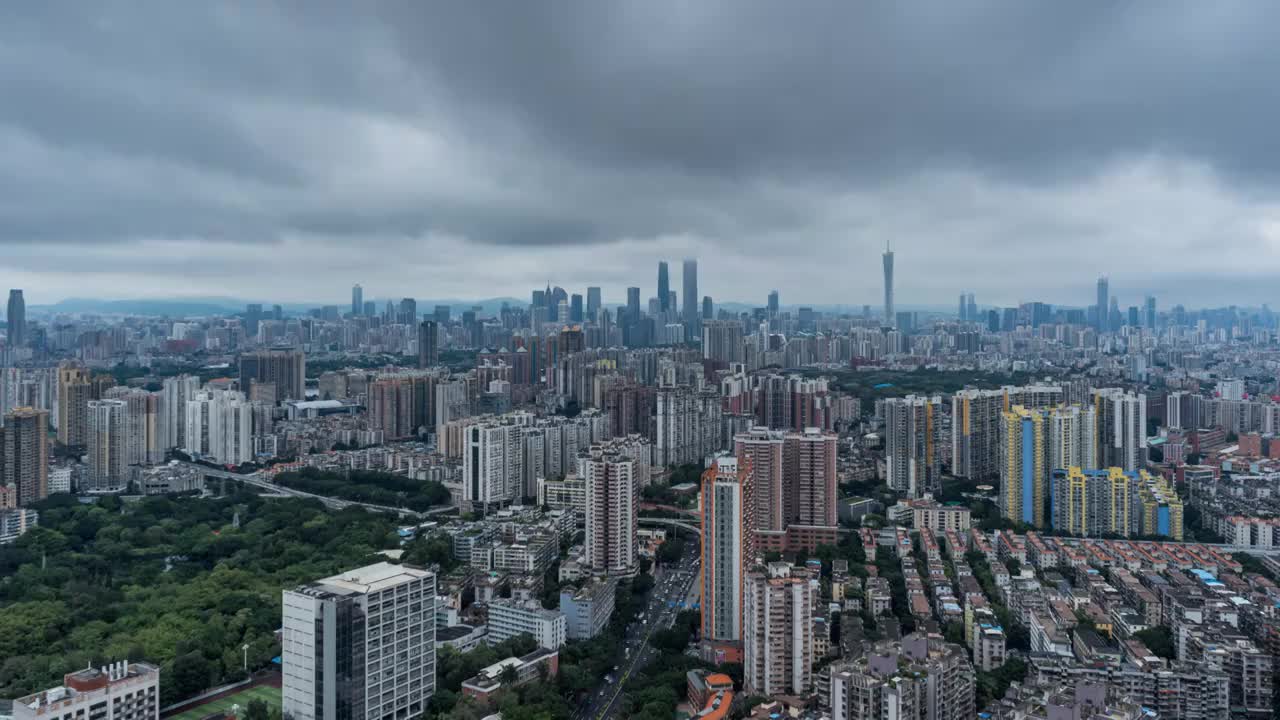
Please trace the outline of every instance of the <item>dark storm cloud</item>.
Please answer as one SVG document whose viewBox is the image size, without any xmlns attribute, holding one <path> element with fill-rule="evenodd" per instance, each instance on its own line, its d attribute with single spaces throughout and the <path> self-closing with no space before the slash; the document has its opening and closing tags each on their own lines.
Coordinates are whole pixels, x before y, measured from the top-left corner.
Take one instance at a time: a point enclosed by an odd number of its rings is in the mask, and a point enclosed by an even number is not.
<svg viewBox="0 0 1280 720">
<path fill-rule="evenodd" d="M 48 3 L 7 10 L 0 31 L 0 248 L 10 250 L 0 282 L 120 293 L 120 284 L 157 291 L 183 287 L 166 275 L 185 262 L 202 281 L 249 246 L 254 258 L 222 282 L 189 290 L 253 294 L 264 283 L 293 298 L 313 291 L 307 271 L 340 285 L 355 279 L 394 295 L 439 287 L 441 296 L 517 295 L 550 277 L 604 284 L 608 295 L 631 283 L 649 287 L 655 258 L 700 254 L 706 291 L 736 298 L 775 285 L 797 301 L 864 302 L 878 295 L 878 252 L 888 240 L 898 249 L 901 297 L 946 303 L 962 287 L 1002 302 L 1083 292 L 1100 271 L 1134 287 L 1171 272 L 1217 278 L 1280 269 L 1280 209 L 1271 201 L 1278 157 L 1271 149 L 1279 99 L 1270 78 L 1280 52 L 1267 35 L 1280 19 L 1280 7 L 1259 3 L 755 3 L 654 1 L 638 3 L 554 2 L 319 4 Z M 1259 285 L 1243 282 L 1251 297 L 1265 299 Z M 1248 254 L 1247 269 L 1223 253 Z"/>
</svg>

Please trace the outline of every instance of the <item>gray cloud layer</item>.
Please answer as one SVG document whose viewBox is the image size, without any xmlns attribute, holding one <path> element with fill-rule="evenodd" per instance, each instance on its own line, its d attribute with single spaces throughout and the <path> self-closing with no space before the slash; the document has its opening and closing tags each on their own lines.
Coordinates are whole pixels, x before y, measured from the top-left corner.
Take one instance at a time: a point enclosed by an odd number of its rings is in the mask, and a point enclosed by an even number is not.
<svg viewBox="0 0 1280 720">
<path fill-rule="evenodd" d="M 632 283 L 651 293 L 656 259 L 699 256 L 703 291 L 725 299 L 753 299 L 778 286 L 786 302 L 875 303 L 880 287 L 878 254 L 888 240 L 898 253 L 900 303 L 948 303 L 961 290 L 975 290 L 981 302 L 1088 302 L 1094 276 L 1106 271 L 1125 305 L 1150 290 L 1174 303 L 1268 302 L 1271 275 L 1280 270 L 1280 206 L 1272 199 L 1277 169 L 1272 140 L 1280 102 L 1271 76 L 1280 52 L 1268 36 L 1280 11 L 1265 3 L 959 3 L 931 4 L 662 2 L 553 2 L 333 4 L 49 4 L 5 11 L 0 35 L 0 285 L 26 287 L 34 303 L 76 294 L 121 297 L 209 294 L 339 301 L 350 282 L 363 282 L 367 296 L 519 296 L 549 280 L 570 288 L 599 283 L 614 300 Z"/>
</svg>

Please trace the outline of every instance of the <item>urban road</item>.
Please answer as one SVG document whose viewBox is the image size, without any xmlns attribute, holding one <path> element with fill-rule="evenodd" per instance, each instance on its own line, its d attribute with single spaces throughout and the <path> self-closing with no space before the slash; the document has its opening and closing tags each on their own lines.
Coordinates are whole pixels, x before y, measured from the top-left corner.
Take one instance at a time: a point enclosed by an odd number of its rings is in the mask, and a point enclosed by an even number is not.
<svg viewBox="0 0 1280 720">
<path fill-rule="evenodd" d="M 698 542 L 686 542 L 686 552 L 675 565 L 656 567 L 655 584 L 646 607 L 628 627 L 624 642 L 626 650 L 621 661 L 605 679 L 606 684 L 585 698 L 574 715 L 574 720 L 602 720 L 612 717 L 618 712 L 619 704 L 629 682 L 657 658 L 658 652 L 648 644 L 654 632 L 672 627 L 679 612 L 692 607 L 700 598 Z"/>
</svg>

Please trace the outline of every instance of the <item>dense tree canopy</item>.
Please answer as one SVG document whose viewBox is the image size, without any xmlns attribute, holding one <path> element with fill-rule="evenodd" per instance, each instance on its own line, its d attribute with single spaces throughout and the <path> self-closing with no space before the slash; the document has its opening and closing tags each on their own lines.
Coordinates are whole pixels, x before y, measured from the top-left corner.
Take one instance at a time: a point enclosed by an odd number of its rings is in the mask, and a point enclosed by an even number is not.
<svg viewBox="0 0 1280 720">
<path fill-rule="evenodd" d="M 386 472 L 354 470 L 346 473 L 324 471 L 314 468 L 304 468 L 298 471 L 282 473 L 275 477 L 275 482 L 286 487 L 322 496 L 418 511 L 426 511 L 438 506 L 447 505 L 451 499 L 449 491 L 439 482 L 428 480 L 420 480 Z"/>
<path fill-rule="evenodd" d="M 65 495 L 40 504 L 41 524 L 11 546 L 0 546 L 0 697 L 16 697 L 52 686 L 69 670 L 126 658 L 159 663 L 167 680 L 162 685 L 162 700 L 167 703 L 243 675 L 241 645 L 248 644 L 249 668 L 263 667 L 280 652 L 273 633 L 280 626 L 282 589 L 375 561 L 374 552 L 398 545 L 393 518 L 358 509 L 330 512 L 317 502 L 292 499 L 270 500 L 248 493 L 217 499 L 153 497 L 125 504 L 110 496 L 87 506 Z"/>
</svg>

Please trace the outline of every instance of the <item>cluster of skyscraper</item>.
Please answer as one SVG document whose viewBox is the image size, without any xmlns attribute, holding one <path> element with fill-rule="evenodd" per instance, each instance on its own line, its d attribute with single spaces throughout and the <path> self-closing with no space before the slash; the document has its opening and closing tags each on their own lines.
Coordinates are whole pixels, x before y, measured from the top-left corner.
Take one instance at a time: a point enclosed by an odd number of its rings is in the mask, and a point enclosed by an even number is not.
<svg viewBox="0 0 1280 720">
<path fill-rule="evenodd" d="M 787 552 L 805 552 L 836 541 L 836 436 L 814 428 L 795 433 L 758 427 L 734 437 L 734 454 L 718 456 L 702 478 L 702 651 L 710 660 L 744 662 L 747 690 L 761 694 L 798 694 L 810 690 L 812 677 L 812 608 L 819 581 L 808 570 L 777 562 L 766 563 L 766 557 Z"/>
</svg>

